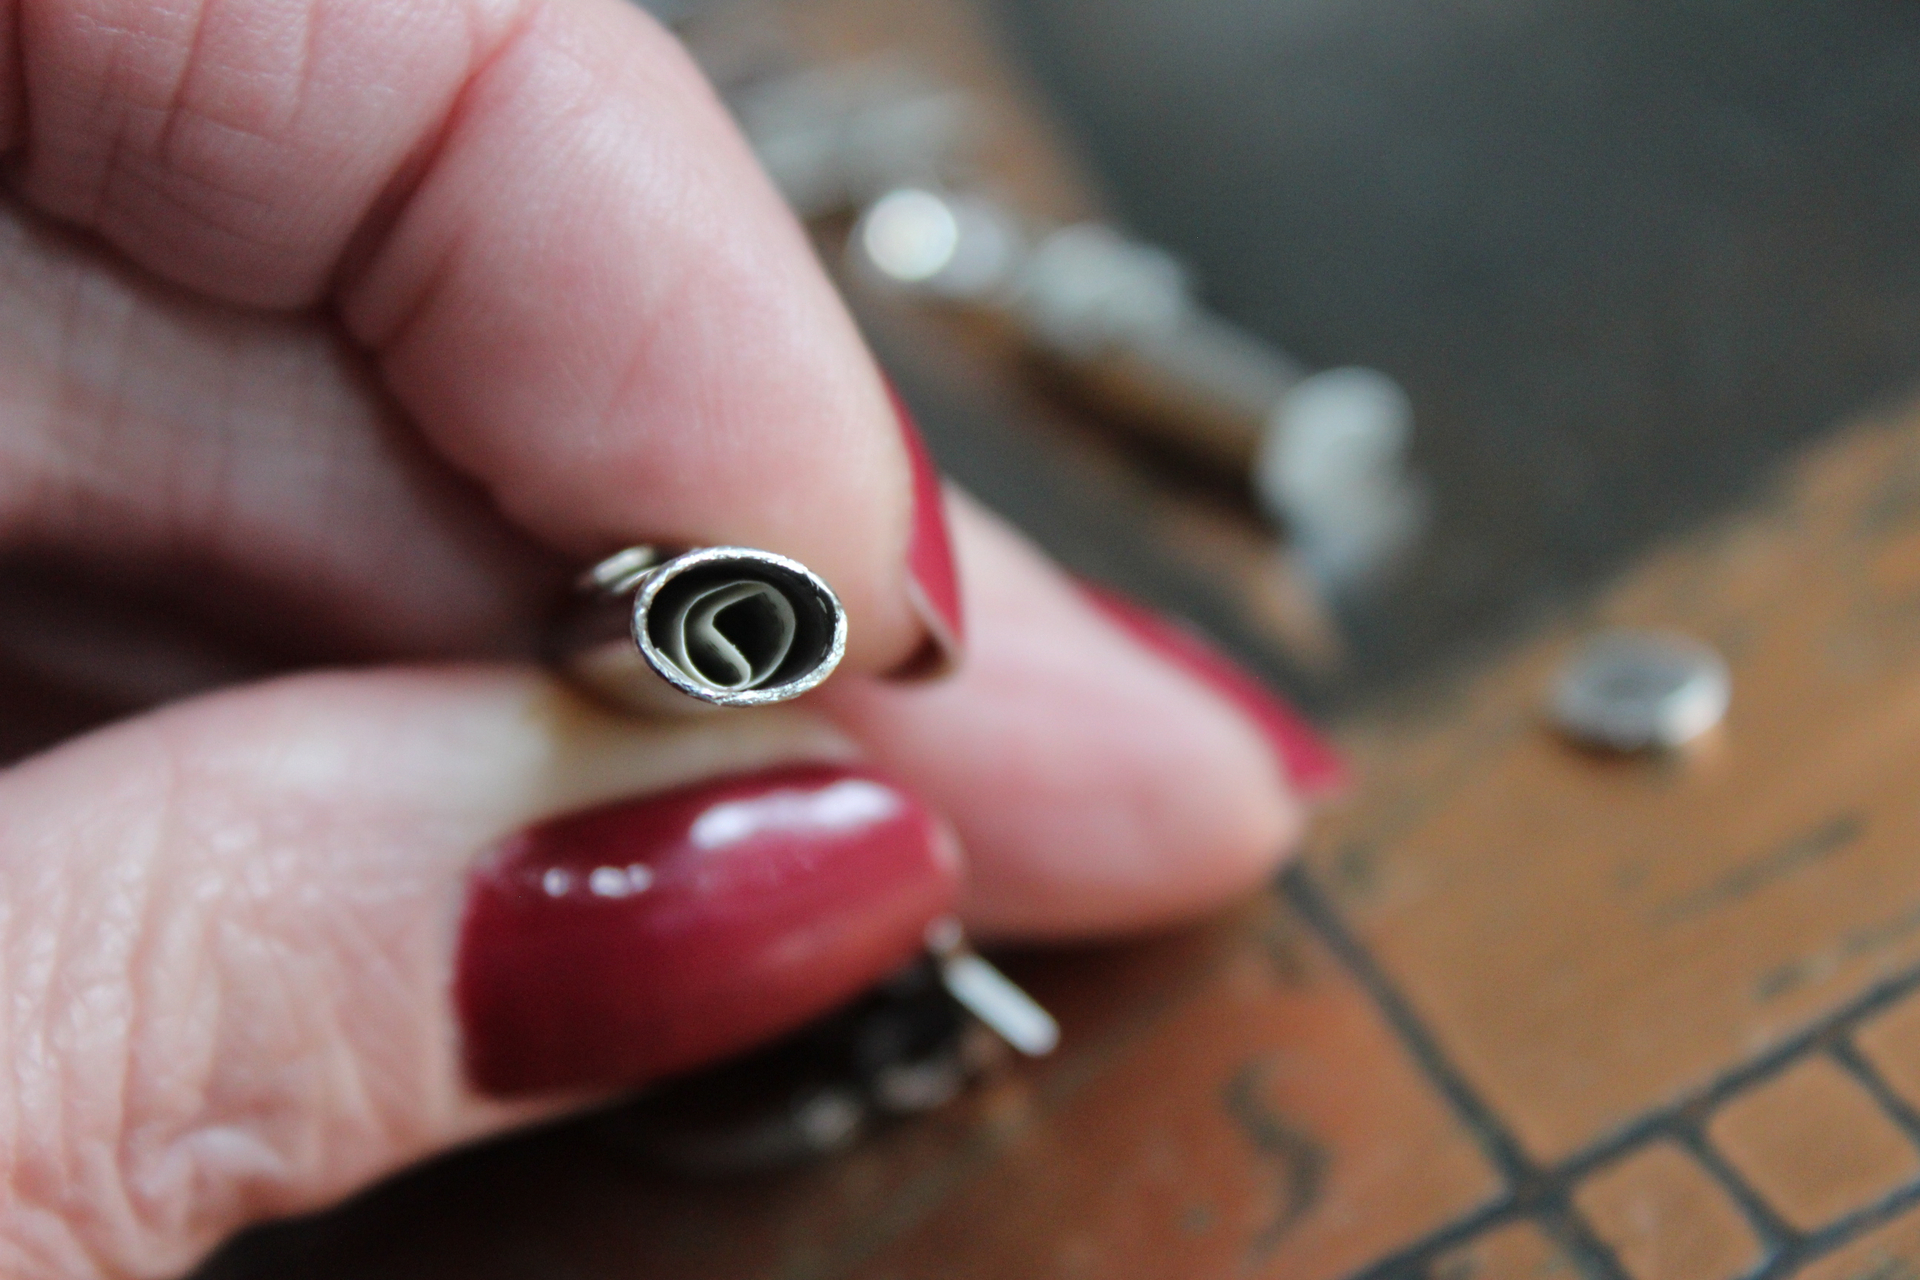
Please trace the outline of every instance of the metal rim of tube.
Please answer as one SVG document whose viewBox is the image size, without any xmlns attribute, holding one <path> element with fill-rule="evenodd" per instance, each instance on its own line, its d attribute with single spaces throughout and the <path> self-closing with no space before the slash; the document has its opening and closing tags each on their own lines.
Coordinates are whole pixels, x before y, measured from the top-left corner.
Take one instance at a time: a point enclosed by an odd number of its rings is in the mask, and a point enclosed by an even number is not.
<svg viewBox="0 0 1920 1280">
<path fill-rule="evenodd" d="M 633 600 L 630 632 L 647 666 L 676 689 L 699 701 L 726 707 L 762 706 L 790 700 L 822 684 L 833 672 L 845 654 L 848 626 L 845 610 L 829 586 L 806 566 L 778 554 L 747 547 L 722 546 L 703 548 L 677 555 L 646 571 Z M 689 572 L 711 567 L 729 567 L 759 571 L 777 587 L 803 588 L 820 615 L 831 619 L 829 637 L 817 660 L 806 671 L 779 683 L 740 690 L 726 690 L 690 677 L 656 644 L 649 627 L 653 606 L 662 591 Z"/>
</svg>

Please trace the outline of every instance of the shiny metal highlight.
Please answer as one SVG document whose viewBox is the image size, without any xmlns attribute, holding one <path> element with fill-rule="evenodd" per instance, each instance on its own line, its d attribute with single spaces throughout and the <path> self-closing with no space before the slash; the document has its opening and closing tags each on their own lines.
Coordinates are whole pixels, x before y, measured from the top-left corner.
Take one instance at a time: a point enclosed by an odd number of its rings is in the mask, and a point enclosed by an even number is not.
<svg viewBox="0 0 1920 1280">
<path fill-rule="evenodd" d="M 1029 1057 L 1047 1056 L 1058 1046 L 1061 1031 L 1056 1020 L 1022 989 L 970 948 L 958 920 L 945 916 L 927 926 L 926 945 L 948 994 L 1015 1050 Z"/>
</svg>

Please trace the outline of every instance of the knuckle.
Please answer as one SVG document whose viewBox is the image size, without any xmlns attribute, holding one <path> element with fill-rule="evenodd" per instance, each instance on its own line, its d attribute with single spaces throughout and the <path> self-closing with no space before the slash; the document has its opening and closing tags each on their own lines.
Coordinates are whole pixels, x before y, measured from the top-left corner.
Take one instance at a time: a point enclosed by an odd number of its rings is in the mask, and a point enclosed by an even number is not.
<svg viewBox="0 0 1920 1280">
<path fill-rule="evenodd" d="M 452 104 L 488 24 L 488 0 L 431 0 L 399 7 L 376 0 L 303 0 L 280 4 L 203 0 L 160 6 L 131 0 L 87 0 L 62 7 L 32 28 L 31 58 L 41 72 L 28 87 L 26 189 L 37 204 L 99 232 L 161 275 L 242 304 L 288 307 L 310 303 L 323 292 L 340 253 L 358 225 Z"/>
</svg>

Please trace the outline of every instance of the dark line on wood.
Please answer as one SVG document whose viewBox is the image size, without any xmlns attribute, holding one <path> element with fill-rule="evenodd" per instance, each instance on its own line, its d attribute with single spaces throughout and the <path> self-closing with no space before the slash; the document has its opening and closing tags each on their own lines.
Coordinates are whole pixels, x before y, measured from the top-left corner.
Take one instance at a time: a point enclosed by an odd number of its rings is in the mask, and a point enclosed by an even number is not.
<svg viewBox="0 0 1920 1280">
<path fill-rule="evenodd" d="M 1564 1161 L 1555 1169 L 1558 1176 L 1576 1178 L 1656 1135 L 1668 1132 L 1676 1118 L 1689 1113 L 1703 1117 L 1739 1092 L 1782 1071 L 1806 1053 L 1833 1040 L 1840 1030 L 1868 1017 L 1920 988 L 1920 967 L 1872 986 L 1867 991 L 1753 1058 L 1726 1071 L 1703 1086 L 1682 1094 L 1679 1098 L 1652 1109 Z"/>
<path fill-rule="evenodd" d="M 1897 1097 L 1847 1038 L 1853 1028 L 1920 989 L 1920 965 L 1875 984 L 1769 1050 L 1633 1120 L 1548 1169 L 1534 1169 L 1514 1144 L 1525 1177 L 1513 1179 L 1508 1196 L 1443 1226 L 1355 1274 L 1350 1280 L 1392 1280 L 1423 1271 L 1439 1254 L 1516 1219 L 1533 1218 L 1545 1229 L 1553 1214 L 1569 1211 L 1572 1189 L 1584 1176 L 1653 1142 L 1670 1139 L 1688 1150 L 1733 1198 L 1770 1251 L 1747 1280 L 1778 1280 L 1920 1204 L 1920 1178 L 1894 1190 L 1877 1201 L 1812 1232 L 1797 1232 L 1774 1213 L 1705 1139 L 1704 1126 L 1712 1112 L 1736 1095 L 1780 1073 L 1811 1053 L 1826 1052 L 1863 1085 L 1916 1145 L 1920 1145 L 1920 1113 Z M 1476 1116 L 1485 1116 L 1494 1136 L 1511 1137 L 1452 1068 L 1368 955 L 1345 930 L 1304 874 L 1289 870 L 1282 882 L 1289 896 L 1374 999 L 1415 1060 L 1484 1144 L 1488 1134 Z M 1580 1266 L 1599 1260 L 1610 1277 L 1623 1275 L 1609 1249 L 1586 1233 L 1595 1253 L 1573 1259 Z M 1450 1076 L 1477 1112 L 1462 1108 L 1445 1083 Z"/>
<path fill-rule="evenodd" d="M 1282 1175 L 1283 1184 L 1274 1219 L 1259 1231 L 1250 1245 L 1250 1255 L 1255 1262 L 1265 1259 L 1320 1200 L 1328 1163 L 1328 1152 L 1319 1141 L 1272 1111 L 1259 1097 L 1259 1088 L 1267 1074 L 1267 1063 L 1252 1062 L 1237 1070 L 1222 1092 L 1222 1103 L 1228 1114 L 1255 1150 L 1274 1164 Z"/>
<path fill-rule="evenodd" d="M 1802 1235 L 1781 1217 L 1711 1143 L 1701 1125 L 1689 1123 L 1675 1124 L 1673 1137 L 1719 1184 L 1747 1220 L 1768 1258 L 1797 1246 Z"/>
<path fill-rule="evenodd" d="M 1534 1181 L 1540 1173 L 1508 1129 L 1450 1061 L 1405 1000 L 1311 882 L 1303 866 L 1297 862 L 1281 876 L 1281 888 L 1290 901 L 1363 988 L 1416 1063 L 1460 1117 L 1502 1177 L 1514 1188 Z"/>
<path fill-rule="evenodd" d="M 1892 1090 L 1878 1070 L 1850 1038 L 1836 1037 L 1827 1047 L 1829 1056 L 1865 1090 L 1902 1131 L 1912 1145 L 1920 1146 L 1920 1112 Z"/>
<path fill-rule="evenodd" d="M 1799 835 L 1759 857 L 1740 863 L 1712 882 L 1655 907 L 1648 920 L 1653 927 L 1663 927 L 1739 901 L 1805 867 L 1852 846 L 1865 831 L 1865 820 L 1851 812 L 1830 819 L 1811 831 Z"/>
<path fill-rule="evenodd" d="M 1482 1225 L 1529 1215 L 1558 1243 L 1589 1280 L 1628 1280 L 1612 1250 L 1596 1236 L 1567 1199 L 1568 1180 L 1550 1178 L 1526 1153 L 1509 1129 L 1454 1065 L 1368 951 L 1348 929 L 1300 862 L 1293 864 L 1278 879 L 1282 892 L 1366 993 L 1410 1057 L 1483 1150 L 1506 1185 L 1506 1193 L 1493 1204 L 1457 1223 Z M 1358 1273 L 1354 1280 L 1387 1280 L 1422 1270 L 1444 1245 L 1470 1238 L 1472 1231 L 1445 1229 L 1396 1252 Z"/>
<path fill-rule="evenodd" d="M 1803 1237 L 1793 1246 L 1783 1250 L 1753 1275 L 1753 1280 L 1780 1280 L 1823 1256 L 1851 1243 L 1861 1236 L 1920 1204 L 1920 1179 L 1886 1195 L 1882 1199 Z"/>
</svg>

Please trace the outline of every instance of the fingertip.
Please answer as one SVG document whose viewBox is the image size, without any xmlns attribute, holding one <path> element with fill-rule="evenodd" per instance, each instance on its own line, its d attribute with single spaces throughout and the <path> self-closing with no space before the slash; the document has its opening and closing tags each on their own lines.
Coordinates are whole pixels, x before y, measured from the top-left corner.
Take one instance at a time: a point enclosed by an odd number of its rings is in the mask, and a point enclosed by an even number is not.
<svg viewBox="0 0 1920 1280">
<path fill-rule="evenodd" d="M 48 1239 L 81 1260 L 58 1274 L 183 1274 L 210 1245 L 262 1215 L 318 1209 L 408 1161 L 774 1033 L 859 992 L 913 954 L 929 921 L 950 910 L 956 872 L 935 814 L 914 795 L 858 766 L 853 744 L 821 719 L 791 708 L 665 724 L 610 717 L 522 667 L 425 668 L 307 674 L 184 701 L 65 744 L 0 773 L 0 904 L 33 903 L 33 910 L 0 910 L 0 956 L 40 960 L 0 966 L 0 1027 L 22 1046 L 0 1084 L 14 1194 L 0 1205 L 0 1255 Z M 477 941 L 462 908 L 490 894 L 492 934 Z M 477 1038 L 490 1037 L 503 1076 L 474 1070 Z M 76 1168 L 73 1151 L 114 1153 Z"/>
<path fill-rule="evenodd" d="M 633 5 L 608 0 L 541 9 L 477 77 L 394 225 L 341 290 L 342 314 L 429 438 L 458 468 L 479 480 L 513 521 L 584 564 L 637 541 L 676 547 L 743 544 L 786 555 L 822 574 L 850 614 L 848 670 L 890 671 L 912 658 L 927 636 L 914 596 L 914 470 L 877 367 L 806 238 L 684 49 Z"/>
<path fill-rule="evenodd" d="M 520 834 L 474 871 L 462 932 L 456 989 L 470 1081 L 491 1095 L 629 1087 L 739 1051 L 847 1000 L 911 959 L 931 922 L 951 910 L 958 878 L 940 822 L 908 790 L 859 767 L 808 764 L 733 776 L 563 817 Z"/>
<path fill-rule="evenodd" d="M 1151 609 L 1112 590 L 1084 580 L 1077 584 L 1087 600 L 1129 637 L 1164 660 L 1181 669 L 1213 693 L 1234 706 L 1261 731 L 1294 792 L 1308 801 L 1337 797 L 1348 785 L 1347 765 L 1339 750 L 1302 715 L 1258 678 L 1232 660 L 1196 628 Z"/>
<path fill-rule="evenodd" d="M 954 820 L 968 855 L 967 917 L 975 929 L 989 936 L 1062 937 L 1153 926 L 1205 911 L 1269 877 L 1299 835 L 1304 815 L 1262 729 L 1219 693 L 1127 635 L 1021 539 L 970 504 L 959 500 L 953 510 L 973 625 L 968 664 L 949 681 L 917 689 L 851 680 L 829 694 L 828 711 Z"/>
</svg>

